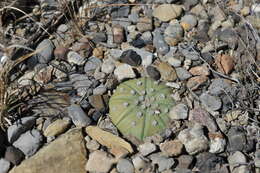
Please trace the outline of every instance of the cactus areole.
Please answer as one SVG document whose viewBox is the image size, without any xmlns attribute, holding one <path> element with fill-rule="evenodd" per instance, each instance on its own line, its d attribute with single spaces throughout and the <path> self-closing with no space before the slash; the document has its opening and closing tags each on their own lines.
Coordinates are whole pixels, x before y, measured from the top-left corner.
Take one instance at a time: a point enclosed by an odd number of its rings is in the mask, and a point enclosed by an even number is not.
<svg viewBox="0 0 260 173">
<path fill-rule="evenodd" d="M 171 96 L 171 89 L 165 85 L 158 82 L 150 78 L 140 78 L 138 79 L 129 80 L 120 84 L 116 89 L 110 99 L 109 103 L 110 113 L 110 117 L 113 123 L 119 130 L 123 135 L 134 137 L 142 141 L 147 137 L 151 136 L 164 130 L 167 126 L 170 120 L 169 116 L 169 112 L 171 108 L 175 103 Z"/>
</svg>

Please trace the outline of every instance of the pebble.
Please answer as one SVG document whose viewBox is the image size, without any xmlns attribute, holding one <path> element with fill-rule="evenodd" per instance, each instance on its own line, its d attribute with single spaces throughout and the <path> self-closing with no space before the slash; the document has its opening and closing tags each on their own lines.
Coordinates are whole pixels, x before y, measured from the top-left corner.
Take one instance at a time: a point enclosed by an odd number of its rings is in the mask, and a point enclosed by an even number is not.
<svg viewBox="0 0 260 173">
<path fill-rule="evenodd" d="M 135 50 L 127 50 L 123 52 L 120 58 L 121 62 L 125 63 L 132 66 L 137 66 L 141 65 L 142 62 L 140 61 L 142 61 L 141 56 L 134 51 Z"/>
<path fill-rule="evenodd" d="M 222 72 L 220 73 L 228 74 L 232 71 L 235 65 L 234 58 L 231 56 L 227 55 L 223 54 L 225 55 L 218 55 L 215 61 L 216 64 L 218 68 L 218 71 Z"/>
<path fill-rule="evenodd" d="M 200 4 L 198 4 L 191 9 L 190 12 L 190 13 L 194 14 L 199 18 L 206 19 L 207 20 L 208 19 L 208 15 L 206 10 L 204 6 L 203 5 L 199 3 Z"/>
<path fill-rule="evenodd" d="M 2 158 L 0 160 L 0 173 L 8 173 L 8 169 L 9 170 L 11 165 L 10 162 Z"/>
<path fill-rule="evenodd" d="M 87 93 L 85 92 L 89 92 L 89 88 L 92 86 L 93 82 L 89 80 L 87 76 L 82 74 L 72 74 L 71 76 L 70 74 L 70 79 L 73 85 L 73 86 L 77 91 L 77 95 L 82 96 L 83 96 Z"/>
<path fill-rule="evenodd" d="M 132 50 L 136 52 L 137 54 L 141 56 L 142 60 L 142 66 L 146 67 L 152 64 L 152 63 L 154 56 L 153 54 L 149 52 L 142 49 L 140 49 L 133 47 L 129 46 L 131 47 L 129 47 L 125 49 L 123 49 L 124 51 L 128 50 Z"/>
<path fill-rule="evenodd" d="M 208 77 L 206 76 L 196 76 L 194 77 L 188 79 L 190 80 L 188 80 L 186 85 L 188 85 L 186 86 L 192 90 L 195 90 L 202 86 L 208 79 Z"/>
<path fill-rule="evenodd" d="M 155 80 L 159 80 L 161 76 L 159 71 L 158 71 L 156 67 L 152 66 L 148 66 L 146 69 L 147 72 L 150 77 Z"/>
<path fill-rule="evenodd" d="M 30 116 L 31 117 L 26 117 L 22 118 L 9 127 L 8 126 L 7 133 L 8 140 L 11 144 L 12 143 L 18 139 L 20 135 L 30 129 L 34 126 L 36 121 L 36 117 Z"/>
<path fill-rule="evenodd" d="M 189 79 L 189 78 L 193 76 L 184 68 L 180 67 L 176 68 L 175 69 L 178 79 L 182 81 L 185 80 Z"/>
<path fill-rule="evenodd" d="M 193 156 L 187 155 L 182 155 L 177 158 L 178 162 L 177 168 L 185 168 L 183 169 L 187 168 L 185 169 L 191 168 L 192 164 L 193 164 L 194 160 Z"/>
<path fill-rule="evenodd" d="M 221 157 L 211 153 L 205 152 L 198 155 L 197 154 L 196 160 L 196 164 L 195 166 L 202 172 L 209 172 L 207 173 L 214 172 L 229 173 L 228 169 L 227 171 L 227 166 L 222 165 L 225 164 L 225 160 Z"/>
<path fill-rule="evenodd" d="M 133 157 L 132 161 L 135 169 L 136 171 L 142 173 L 140 172 L 144 171 L 147 166 L 147 162 L 140 156 L 138 155 L 134 157 Z"/>
<path fill-rule="evenodd" d="M 88 97 L 89 102 L 91 105 L 93 107 L 98 111 L 104 110 L 106 106 L 105 103 L 103 95 L 92 95 Z"/>
<path fill-rule="evenodd" d="M 176 106 L 172 107 L 171 111 L 170 109 L 169 117 L 174 120 L 184 120 L 188 118 L 188 114 L 189 110 L 188 106 L 182 103 L 178 104 Z"/>
<path fill-rule="evenodd" d="M 203 130 L 202 126 L 195 124 L 194 127 L 182 130 L 179 134 L 177 138 L 183 143 L 187 152 L 192 155 L 195 154 L 202 152 L 207 150 L 208 148 L 209 143 L 207 138 L 205 137 L 203 133 L 204 133 Z"/>
<path fill-rule="evenodd" d="M 230 167 L 230 171 L 233 173 L 240 173 L 240 172 L 242 173 L 251 172 L 249 168 L 246 163 L 248 163 L 246 158 L 245 155 L 241 152 L 239 151 L 234 152 L 236 153 L 231 154 L 228 158 L 228 162 Z"/>
<path fill-rule="evenodd" d="M 86 60 L 85 58 L 84 58 L 76 52 L 72 51 L 70 51 L 69 53 L 68 51 L 67 58 L 67 59 L 70 64 L 83 65 L 84 65 L 84 64 Z"/>
<path fill-rule="evenodd" d="M 255 160 L 254 158 L 255 166 L 258 168 L 260 168 L 260 149 L 258 149 L 257 151 L 256 149 L 255 156 Z"/>
<path fill-rule="evenodd" d="M 147 143 L 142 144 L 138 146 L 138 151 L 144 156 L 146 156 L 150 154 L 155 151 L 156 151 L 156 145 L 155 144 L 146 142 Z"/>
<path fill-rule="evenodd" d="M 197 25 L 197 20 L 195 16 L 193 15 L 187 14 L 189 15 L 184 15 L 181 19 L 180 24 L 184 29 L 185 31 L 189 31 Z"/>
<path fill-rule="evenodd" d="M 101 71 L 107 74 L 109 74 L 113 72 L 115 68 L 115 63 L 113 59 L 109 58 L 107 60 L 106 58 L 103 62 L 101 67 Z"/>
<path fill-rule="evenodd" d="M 153 45 L 155 46 L 157 53 L 162 54 L 160 55 L 164 55 L 168 53 L 170 49 L 168 45 L 162 35 L 160 30 L 159 29 L 155 29 L 155 31 L 153 33 Z"/>
<path fill-rule="evenodd" d="M 67 54 L 69 51 L 69 49 L 61 46 L 62 47 L 56 47 L 54 51 L 54 56 L 58 59 L 62 60 L 66 60 Z"/>
<path fill-rule="evenodd" d="M 98 47 L 94 48 L 92 53 L 94 57 L 96 57 L 100 59 L 103 59 L 104 57 L 104 51 L 102 47 Z"/>
<path fill-rule="evenodd" d="M 210 74 L 209 68 L 208 68 L 206 64 L 202 64 L 204 65 L 192 67 L 189 71 L 193 76 L 198 76 L 202 75 L 209 76 Z"/>
<path fill-rule="evenodd" d="M 102 61 L 98 58 L 94 57 L 90 57 L 87 61 L 84 67 L 84 71 L 85 71 L 87 75 L 91 75 L 94 74 L 95 70 L 100 66 L 102 65 Z"/>
<path fill-rule="evenodd" d="M 217 96 L 221 95 L 225 90 L 227 93 L 231 92 L 232 89 L 230 83 L 229 84 L 228 80 L 220 78 L 217 78 L 212 80 L 210 85 L 208 89 L 208 90 L 211 95 L 215 95 Z"/>
<path fill-rule="evenodd" d="M 100 85 L 93 90 L 93 95 L 102 95 L 106 93 L 107 89 L 108 88 L 104 85 Z"/>
<path fill-rule="evenodd" d="M 219 97 L 210 95 L 211 94 L 206 93 L 202 93 L 199 98 L 202 104 L 208 109 L 214 111 L 216 111 L 220 109 L 222 105 L 221 99 Z"/>
<path fill-rule="evenodd" d="M 112 30 L 113 34 L 113 41 L 114 43 L 119 44 L 125 41 L 125 36 L 124 29 L 123 27 L 119 25 L 115 25 Z"/>
<path fill-rule="evenodd" d="M 230 128 L 227 134 L 228 140 L 228 145 L 227 150 L 231 152 L 238 151 L 244 151 L 242 150 L 246 149 L 247 141 L 245 131 L 241 128 L 235 127 L 231 127 L 231 130 Z"/>
<path fill-rule="evenodd" d="M 163 153 L 164 154 L 167 156 L 173 157 L 171 156 L 177 156 L 181 154 L 183 150 L 183 145 L 180 140 L 174 139 L 176 140 L 165 141 L 165 142 L 160 144 L 160 149 Z"/>
<path fill-rule="evenodd" d="M 36 48 L 36 50 L 40 50 L 37 55 L 38 59 L 38 62 L 41 63 L 46 63 L 50 62 L 53 58 L 53 53 L 54 47 L 53 42 L 48 39 L 43 40 L 40 44 L 39 42 L 39 44 Z"/>
<path fill-rule="evenodd" d="M 209 152 L 212 153 L 220 153 L 224 151 L 226 146 L 226 141 L 224 137 L 221 133 L 209 133 L 210 143 L 210 148 Z"/>
<path fill-rule="evenodd" d="M 114 162 L 114 159 L 110 157 L 109 157 L 107 153 L 103 151 L 98 150 L 91 153 L 90 152 L 89 158 L 86 164 L 85 169 L 86 171 L 93 172 L 108 172 L 111 168 Z"/>
<path fill-rule="evenodd" d="M 33 79 L 34 79 L 34 81 L 42 85 L 49 83 L 51 81 L 54 69 L 52 66 L 46 66 L 42 68 L 37 72 L 36 73 Z M 36 66 L 37 68 L 37 65 Z"/>
<path fill-rule="evenodd" d="M 216 132 L 218 128 L 218 127 L 215 121 L 214 120 L 214 119 L 207 111 L 203 109 L 198 107 L 199 108 L 195 108 L 190 111 L 189 116 L 189 121 L 195 122 L 207 127 L 210 132 Z"/>
<path fill-rule="evenodd" d="M 68 107 L 67 106 L 68 112 L 68 114 L 74 124 L 79 127 L 85 127 L 91 124 L 91 120 L 82 109 L 79 105 L 73 104 Z"/>
<path fill-rule="evenodd" d="M 192 45 L 189 45 L 184 43 L 180 43 L 179 45 L 178 43 L 178 48 L 179 50 L 183 55 L 186 59 L 189 59 L 193 61 L 199 60 L 200 54 L 194 49 Z"/>
<path fill-rule="evenodd" d="M 176 24 L 171 24 L 165 29 L 164 34 L 164 38 L 166 42 L 169 46 L 175 46 L 181 41 L 182 41 L 184 33 L 184 31 L 182 27 L 179 23 L 174 23 Z"/>
<path fill-rule="evenodd" d="M 70 125 L 70 121 L 66 120 L 59 119 L 55 121 L 50 124 L 44 131 L 44 136 L 48 137 L 51 136 L 57 136 L 63 133 L 67 130 Z"/>
<path fill-rule="evenodd" d="M 95 140 L 91 140 L 89 141 L 88 141 L 86 145 L 87 149 L 94 151 L 99 149 L 100 148 L 100 144 Z"/>
<path fill-rule="evenodd" d="M 153 38 L 153 36 L 151 32 L 149 31 L 145 31 L 147 32 L 142 33 L 141 39 L 146 43 L 144 44 L 152 44 Z"/>
<path fill-rule="evenodd" d="M 134 78 L 136 77 L 136 75 L 131 66 L 127 64 L 122 64 L 118 66 L 117 66 L 115 70 L 114 69 L 114 74 L 119 82 L 120 81 L 121 81 L 125 79 Z"/>
<path fill-rule="evenodd" d="M 169 158 L 165 156 L 164 156 L 160 153 L 154 153 L 156 154 L 152 154 L 150 157 L 151 161 L 152 159 L 152 164 L 157 164 L 158 166 L 158 171 L 161 172 L 166 170 L 171 169 L 171 168 L 175 163 L 174 159 L 173 158 Z"/>
<path fill-rule="evenodd" d="M 58 26 L 57 31 L 58 32 L 64 33 L 68 31 L 69 27 L 68 29 L 68 25 L 64 24 L 62 24 Z"/>
<path fill-rule="evenodd" d="M 139 32 L 140 30 L 140 32 L 151 31 L 153 29 L 153 25 L 152 18 L 146 17 L 141 17 L 143 18 L 139 18 L 139 20 L 137 24 L 136 25 L 136 26 Z"/>
<path fill-rule="evenodd" d="M 19 165 L 24 158 L 25 157 L 22 151 L 12 146 L 8 146 L 6 149 L 5 153 L 5 157 L 4 158 L 8 161 L 12 163 L 14 165 Z"/>
<path fill-rule="evenodd" d="M 107 35 L 105 33 L 101 32 L 93 32 L 92 34 L 91 32 L 92 40 L 95 44 L 102 42 L 106 42 L 107 40 Z"/>
<path fill-rule="evenodd" d="M 161 75 L 161 79 L 165 81 L 175 81 L 177 79 L 177 75 L 175 70 L 172 66 L 165 62 L 160 62 L 157 67 L 157 68 L 159 71 Z"/>
<path fill-rule="evenodd" d="M 133 165 L 129 160 L 125 159 L 120 159 L 118 162 L 116 167 L 118 172 L 121 173 L 134 173 L 135 171 L 134 172 L 134 167 Z"/>
<path fill-rule="evenodd" d="M 164 4 L 160 5 L 153 10 L 153 16 L 164 22 L 166 22 L 179 17 L 181 15 L 182 11 L 182 7 L 178 5 L 172 4 Z"/>
<path fill-rule="evenodd" d="M 13 144 L 13 146 L 19 149 L 28 157 L 34 155 L 41 146 L 43 141 L 43 137 L 41 133 L 38 130 L 34 129 L 30 131 L 24 132 Z"/>
</svg>

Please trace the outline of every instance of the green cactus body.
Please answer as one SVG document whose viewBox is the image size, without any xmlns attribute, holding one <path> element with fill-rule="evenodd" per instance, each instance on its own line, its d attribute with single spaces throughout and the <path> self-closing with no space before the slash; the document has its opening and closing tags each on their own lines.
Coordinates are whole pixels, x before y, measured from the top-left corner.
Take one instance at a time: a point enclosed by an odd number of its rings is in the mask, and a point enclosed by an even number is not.
<svg viewBox="0 0 260 173">
<path fill-rule="evenodd" d="M 116 126 L 122 134 L 131 136 L 135 137 L 140 140 L 142 140 L 146 137 L 154 135 L 156 133 L 160 132 L 166 128 L 170 119 L 169 116 L 169 112 L 171 108 L 175 103 L 171 96 L 171 89 L 163 84 L 160 84 L 152 79 L 148 78 L 142 78 L 138 79 L 135 79 L 124 82 L 118 86 L 114 93 L 111 97 L 109 103 L 110 113 L 110 117 L 112 121 Z"/>
</svg>

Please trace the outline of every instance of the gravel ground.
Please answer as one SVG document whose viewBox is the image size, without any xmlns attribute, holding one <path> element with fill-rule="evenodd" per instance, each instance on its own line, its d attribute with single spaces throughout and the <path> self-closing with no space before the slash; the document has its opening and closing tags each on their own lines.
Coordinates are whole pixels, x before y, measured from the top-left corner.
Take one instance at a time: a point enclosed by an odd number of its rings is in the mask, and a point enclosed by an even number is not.
<svg viewBox="0 0 260 173">
<path fill-rule="evenodd" d="M 0 59 L 0 115 L 2 128 L 0 132 L 0 173 L 83 173 L 87 172 L 94 173 L 148 173 L 152 172 L 157 173 L 260 173 L 260 67 L 260 2 L 256 0 L 219 1 L 215 0 L 58 0 L 17 0 L 0 2 L 0 34 L 1 38 Z"/>
</svg>

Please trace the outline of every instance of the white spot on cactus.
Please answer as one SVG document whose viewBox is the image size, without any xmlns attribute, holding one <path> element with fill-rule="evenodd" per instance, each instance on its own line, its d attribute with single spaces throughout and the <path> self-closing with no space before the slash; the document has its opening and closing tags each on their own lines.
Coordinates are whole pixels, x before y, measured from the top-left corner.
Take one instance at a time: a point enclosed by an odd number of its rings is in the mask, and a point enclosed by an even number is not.
<svg viewBox="0 0 260 173">
<path fill-rule="evenodd" d="M 126 107 L 130 104 L 126 102 L 125 102 L 122 104 Z"/>
<path fill-rule="evenodd" d="M 166 97 L 165 94 L 160 94 L 160 98 L 162 99 L 166 99 L 164 98 Z"/>
<path fill-rule="evenodd" d="M 144 101 L 144 96 L 141 96 L 137 99 L 140 101 Z"/>
<path fill-rule="evenodd" d="M 124 88 L 120 88 L 120 91 L 123 92 L 124 90 Z"/>
<path fill-rule="evenodd" d="M 132 126 L 136 126 L 136 122 L 134 121 L 132 122 L 131 123 Z"/>
<path fill-rule="evenodd" d="M 160 83 L 158 81 L 154 81 L 154 84 L 157 85 Z"/>
<path fill-rule="evenodd" d="M 169 111 L 169 109 L 167 108 L 163 111 L 166 113 L 170 112 Z"/>
<path fill-rule="evenodd" d="M 138 118 L 141 118 L 143 114 L 142 112 L 137 112 L 137 114 L 136 114 Z"/>
<path fill-rule="evenodd" d="M 154 92 L 154 88 L 150 88 L 150 91 L 151 93 Z"/>
<path fill-rule="evenodd" d="M 153 120 L 152 123 L 153 126 L 155 126 L 159 123 L 155 120 Z"/>
<path fill-rule="evenodd" d="M 151 102 L 155 101 L 155 99 L 156 98 L 152 97 L 150 99 Z"/>
<path fill-rule="evenodd" d="M 142 82 L 141 81 L 137 81 L 136 85 L 137 83 L 137 86 L 141 86 L 142 84 Z"/>
<path fill-rule="evenodd" d="M 135 106 L 138 106 L 139 104 L 139 100 L 135 100 L 134 103 Z"/>
<path fill-rule="evenodd" d="M 161 111 L 157 109 L 156 111 L 155 109 L 155 114 L 160 114 L 161 112 Z"/>
<path fill-rule="evenodd" d="M 142 93 L 140 94 L 145 95 L 146 93 L 146 91 L 144 90 L 140 92 Z"/>
<path fill-rule="evenodd" d="M 141 105 L 141 107 L 142 109 L 146 109 L 146 105 L 142 104 L 144 105 Z"/>
<path fill-rule="evenodd" d="M 132 90 L 129 92 L 133 95 L 135 95 L 136 92 L 133 90 Z"/>
</svg>

